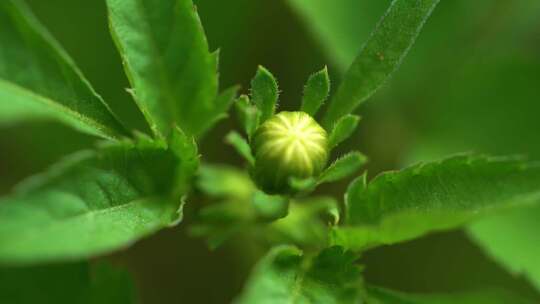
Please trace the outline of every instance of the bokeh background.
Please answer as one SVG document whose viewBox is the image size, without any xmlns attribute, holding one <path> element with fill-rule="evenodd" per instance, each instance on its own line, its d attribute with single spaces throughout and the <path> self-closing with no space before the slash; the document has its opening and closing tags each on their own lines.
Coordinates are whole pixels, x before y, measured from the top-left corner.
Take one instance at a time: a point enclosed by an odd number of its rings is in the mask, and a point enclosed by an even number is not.
<svg viewBox="0 0 540 304">
<path fill-rule="evenodd" d="M 340 150 L 358 149 L 370 157 L 369 176 L 390 169 L 395 169 L 420 160 L 430 160 L 458 152 L 473 151 L 494 154 L 520 154 L 532 159 L 540 159 L 540 0 L 442 0 L 401 67 L 379 92 L 358 110 L 362 118 L 359 130 Z M 241 84 L 245 93 L 258 64 L 268 67 L 280 81 L 280 109 L 295 109 L 299 104 L 304 82 L 310 74 L 328 65 L 335 88 L 344 72 L 389 4 L 390 0 L 280 0 L 264 1 L 242 0 L 195 0 L 212 49 L 221 48 L 220 68 L 221 86 Z M 216 251 L 209 251 L 202 241 L 188 237 L 186 231 L 192 210 L 200 201 L 192 200 L 184 223 L 140 242 L 130 249 L 105 258 L 124 268 L 134 276 L 137 292 L 145 303 L 227 303 L 239 292 L 248 273 L 261 251 L 247 240 L 238 238 Z M 370 251 L 362 257 L 367 281 L 399 290 L 415 292 L 448 292 L 490 286 L 501 286 L 540 301 L 540 296 L 522 276 L 510 274 L 486 255 L 463 231 L 433 234 L 416 241 Z M 129 86 L 109 33 L 104 0 L 27 0 L 39 18 L 72 56 L 97 90 L 121 118 L 134 128 L 147 130 L 141 115 L 124 89 Z M 6 194 L 17 181 L 48 166 L 66 154 L 95 145 L 97 140 L 51 122 L 36 122 L 0 130 L 0 194 Z M 232 149 L 224 144 L 223 135 L 236 124 L 228 119 L 200 142 L 204 161 L 242 164 Z M 343 184 L 323 189 L 339 197 L 344 188 Z"/>
</svg>

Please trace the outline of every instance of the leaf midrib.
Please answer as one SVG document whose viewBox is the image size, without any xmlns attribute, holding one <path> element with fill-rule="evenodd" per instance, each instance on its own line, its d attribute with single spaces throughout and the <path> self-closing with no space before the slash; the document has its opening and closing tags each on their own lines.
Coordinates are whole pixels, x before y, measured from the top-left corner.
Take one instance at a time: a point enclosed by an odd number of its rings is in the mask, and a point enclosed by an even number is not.
<svg viewBox="0 0 540 304">
<path fill-rule="evenodd" d="M 79 112 L 73 110 L 59 102 L 51 99 L 47 97 L 29 89 L 18 85 L 12 82 L 8 81 L 4 79 L 0 79 L 0 87 L 3 86 L 8 88 L 8 90 L 17 91 L 22 95 L 26 96 L 30 100 L 34 101 L 51 108 L 58 110 L 63 113 L 90 127 L 95 130 L 99 131 L 99 133 L 109 139 L 117 139 L 121 138 L 118 136 L 116 131 L 88 116 L 86 116 Z"/>
<path fill-rule="evenodd" d="M 144 23 L 142 27 L 146 33 L 148 44 L 152 50 L 154 54 L 154 59 L 156 63 L 157 67 L 160 72 L 161 84 L 165 88 L 163 96 L 165 96 L 169 110 L 170 111 L 162 111 L 166 116 L 166 112 L 173 113 L 173 121 L 176 114 L 175 103 L 176 100 L 174 92 L 172 88 L 172 83 L 170 78 L 167 72 L 166 66 L 158 47 L 154 36 L 152 30 L 152 26 L 148 17 L 143 0 L 136 0 L 136 6 L 141 16 Z M 163 133 L 159 129 L 158 132 Z M 166 124 L 169 122 L 165 122 Z"/>
</svg>

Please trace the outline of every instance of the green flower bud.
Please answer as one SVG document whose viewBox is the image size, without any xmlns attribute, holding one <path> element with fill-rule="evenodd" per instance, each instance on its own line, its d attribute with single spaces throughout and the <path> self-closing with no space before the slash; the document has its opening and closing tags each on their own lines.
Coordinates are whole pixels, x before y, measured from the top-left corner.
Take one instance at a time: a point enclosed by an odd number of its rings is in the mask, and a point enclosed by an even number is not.
<svg viewBox="0 0 540 304">
<path fill-rule="evenodd" d="M 320 174 L 325 167 L 328 157 L 328 146 L 327 133 L 311 116 L 303 112 L 281 112 L 268 119 L 256 130 L 251 143 L 255 158 L 255 162 L 252 172 L 252 177 L 262 190 L 269 193 L 285 193 L 290 192 L 289 181 L 290 177 L 301 178 L 307 178 Z"/>
</svg>

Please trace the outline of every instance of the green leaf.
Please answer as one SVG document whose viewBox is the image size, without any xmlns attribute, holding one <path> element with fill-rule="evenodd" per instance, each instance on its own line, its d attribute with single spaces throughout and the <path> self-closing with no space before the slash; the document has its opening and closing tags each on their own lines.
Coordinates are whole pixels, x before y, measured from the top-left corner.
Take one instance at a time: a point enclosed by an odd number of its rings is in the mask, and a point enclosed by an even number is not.
<svg viewBox="0 0 540 304">
<path fill-rule="evenodd" d="M 502 214 L 482 219 L 471 224 L 468 228 L 468 232 L 474 241 L 479 245 L 491 256 L 513 274 L 524 274 L 533 284 L 540 291 L 540 261 L 538 258 L 540 251 L 540 238 L 538 234 L 538 222 L 540 218 L 540 205 L 529 208 L 511 210 Z"/>
<path fill-rule="evenodd" d="M 208 114 L 206 109 L 199 109 L 199 112 L 195 112 L 193 117 L 206 117 L 210 115 L 211 119 L 204 119 L 202 123 L 196 121 L 196 123 L 201 125 L 200 128 L 202 131 L 198 134 L 200 138 L 200 136 L 204 135 L 204 132 L 209 130 L 220 121 L 228 117 L 227 113 L 236 98 L 239 87 L 237 86 L 233 86 L 220 93 L 214 102 L 214 106 L 213 113 Z"/>
<path fill-rule="evenodd" d="M 38 119 L 51 118 L 59 120 L 83 132 L 110 139 L 117 139 L 129 134 L 116 118 L 102 99 L 93 89 L 72 60 L 54 39 L 32 14 L 24 3 L 18 0 L 0 1 L 0 40 L 2 44 L 0 52 L 0 126 L 30 119 Z"/>
<path fill-rule="evenodd" d="M 378 176 L 365 187 L 359 181 L 347 192 L 348 218 L 348 225 L 335 230 L 333 234 L 334 243 L 353 249 L 360 250 L 383 244 L 391 244 L 412 239 L 430 232 L 451 229 L 461 226 L 479 217 L 514 208 L 533 206 L 540 203 L 540 164 L 528 162 L 513 158 L 492 158 L 481 156 L 463 155 L 449 158 L 441 161 L 421 164 L 396 172 L 389 172 Z"/>
<path fill-rule="evenodd" d="M 301 251 L 294 247 L 288 246 L 281 246 L 273 249 L 261 260 L 255 268 L 243 292 L 235 303 L 244 304 L 255 303 L 259 304 L 272 303 L 314 303 L 334 304 L 359 303 L 360 299 L 359 289 L 360 285 L 360 276 L 359 269 L 353 263 L 356 257 L 338 247 L 334 247 L 324 250 L 317 256 L 313 258 L 303 255 Z"/>
<path fill-rule="evenodd" d="M 454 292 L 446 294 L 411 294 L 389 290 L 377 287 L 370 287 L 368 291 L 370 299 L 368 303 L 373 304 L 453 304 L 457 303 L 462 304 L 504 304 L 508 303 L 525 304 L 531 304 L 535 302 L 525 299 L 517 295 L 504 290 L 499 290 L 493 289 L 464 292 L 458 293 Z"/>
<path fill-rule="evenodd" d="M 244 130 L 250 140 L 259 125 L 260 113 L 256 106 L 252 104 L 248 96 L 245 95 L 240 96 L 235 104 L 235 106 L 238 118 L 243 126 Z"/>
<path fill-rule="evenodd" d="M 115 268 L 105 263 L 98 263 L 92 266 L 87 263 L 77 263 L 75 264 L 61 264 L 23 268 L 19 267 L 11 268 L 0 268 L 0 302 L 14 304 L 55 303 L 76 303 L 87 304 L 110 303 L 126 304 L 135 303 L 133 283 L 128 273 Z"/>
<path fill-rule="evenodd" d="M 272 74 L 268 70 L 261 66 L 259 66 L 256 74 L 251 82 L 251 89 L 252 101 L 257 107 L 261 113 L 260 124 L 273 115 L 275 111 L 279 93 L 278 90 L 278 85 L 276 80 Z"/>
<path fill-rule="evenodd" d="M 191 135 L 200 135 L 209 128 L 211 124 L 224 114 L 229 104 L 229 96 L 221 98 L 217 96 L 218 88 L 217 63 L 218 53 L 210 53 L 204 32 L 192 0 L 107 0 L 111 32 L 121 55 L 127 75 L 133 88 L 132 92 L 135 100 L 156 136 L 164 137 L 171 133 L 173 125 L 177 124 L 182 130 Z"/>
<path fill-rule="evenodd" d="M 354 111 L 360 104 L 372 95 L 397 68 L 415 41 L 421 29 L 435 7 L 440 0 L 394 0 L 350 67 L 331 102 L 323 121 L 325 127 L 331 127 L 339 118 Z"/>
<path fill-rule="evenodd" d="M 331 226 L 336 225 L 339 221 L 339 210 L 337 201 L 330 197 L 309 197 L 299 200 L 292 200 L 289 209 L 287 216 L 272 223 L 264 230 L 264 235 L 272 244 L 294 244 L 302 247 L 319 248 L 328 244 L 328 233 Z"/>
<path fill-rule="evenodd" d="M 233 146 L 237 151 L 250 165 L 254 165 L 255 161 L 255 160 L 252 154 L 251 148 L 249 144 L 241 135 L 234 131 L 230 131 L 226 137 L 226 142 Z"/>
<path fill-rule="evenodd" d="M 353 174 L 358 170 L 366 163 L 367 159 L 362 153 L 358 152 L 351 152 L 342 157 L 337 160 L 324 171 L 318 179 L 319 184 L 323 183 L 327 183 L 334 182 L 341 179 L 345 178 Z"/>
<path fill-rule="evenodd" d="M 0 200 L 0 264 L 9 265 L 30 264 L 66 260 L 78 260 L 107 253 L 130 245 L 135 241 L 160 229 L 178 223 L 182 217 L 183 196 L 188 185 L 179 185 L 194 174 L 197 155 L 182 154 L 196 149 L 181 149 L 182 136 L 172 138 L 169 150 L 152 142 L 125 143 L 109 146 L 96 151 L 82 152 L 65 159 L 44 173 L 33 177 L 20 185 L 13 194 Z"/>
<path fill-rule="evenodd" d="M 200 168 L 196 182 L 197 188 L 209 196 L 214 197 L 228 197 L 238 199 L 246 199 L 250 198 L 255 188 L 254 184 L 246 173 L 234 167 L 222 165 L 207 164 L 203 164 Z"/>
<path fill-rule="evenodd" d="M 363 166 L 367 161 L 367 157 L 359 152 L 352 152 L 338 159 L 327 168 L 317 177 L 312 177 L 303 179 L 295 178 L 291 178 L 289 181 L 289 185 L 297 192 L 304 194 L 306 194 L 314 190 L 319 184 L 334 182 L 347 177 L 353 174 Z"/>
<path fill-rule="evenodd" d="M 289 201 L 286 197 L 277 195 L 269 195 L 261 191 L 255 191 L 252 201 L 255 212 L 258 219 L 265 221 L 272 221 L 281 218 L 285 217 L 288 213 Z"/>
<path fill-rule="evenodd" d="M 356 129 L 360 120 L 360 116 L 348 114 L 340 118 L 336 123 L 331 132 L 329 136 L 329 148 L 333 149 L 342 142 L 349 138 Z"/>
<path fill-rule="evenodd" d="M 330 91 L 330 81 L 327 68 L 326 66 L 325 68 L 318 72 L 310 76 L 304 89 L 301 110 L 313 117 L 327 98 Z"/>
</svg>

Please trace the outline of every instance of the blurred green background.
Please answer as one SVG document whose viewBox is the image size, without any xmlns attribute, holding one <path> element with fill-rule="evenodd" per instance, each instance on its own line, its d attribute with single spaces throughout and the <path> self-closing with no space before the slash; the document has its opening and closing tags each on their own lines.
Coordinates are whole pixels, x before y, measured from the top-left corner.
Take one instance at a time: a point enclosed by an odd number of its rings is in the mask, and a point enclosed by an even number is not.
<svg viewBox="0 0 540 304">
<path fill-rule="evenodd" d="M 383 170 L 395 169 L 419 160 L 430 160 L 458 152 L 473 151 L 494 154 L 520 154 L 532 159 L 540 159 L 540 0 L 442 0 L 400 69 L 387 84 L 358 111 L 363 117 L 358 132 L 340 150 L 359 149 L 370 157 L 369 171 L 370 177 Z M 212 49 L 221 48 L 220 69 L 221 87 L 240 83 L 244 93 L 259 63 L 270 69 L 279 80 L 281 109 L 295 109 L 299 104 L 303 85 L 309 74 L 328 64 L 334 84 L 338 84 L 341 76 L 389 4 L 390 0 L 285 0 L 263 1 L 241 0 L 195 0 Z M 192 208 L 201 201 L 191 199 L 185 222 L 178 227 L 160 233 L 108 258 L 132 272 L 142 303 L 228 303 L 240 290 L 247 274 L 260 252 L 249 240 L 236 240 L 212 253 L 201 241 L 185 236 Z M 510 274 L 494 262 L 462 232 L 448 232 L 429 236 L 406 244 L 380 248 L 366 253 L 362 260 L 366 265 L 366 277 L 370 282 L 400 290 L 416 292 L 447 292 L 490 286 L 503 286 L 540 301 L 540 296 L 523 277 Z M 97 90 L 120 117 L 134 128 L 146 130 L 142 117 L 124 89 L 128 87 L 117 52 L 109 35 L 104 1 L 62 0 L 27 0 L 35 13 L 72 56 Z M 96 140 L 54 123 L 39 122 L 3 129 L 0 133 L 0 194 L 8 193 L 11 186 L 29 174 L 41 170 L 68 153 L 93 146 Z M 206 137 L 200 147 L 205 161 L 241 164 L 233 149 L 223 143 L 223 135 L 236 124 L 228 119 Z M 342 184 L 324 188 L 338 197 L 346 185 Z"/>
</svg>

